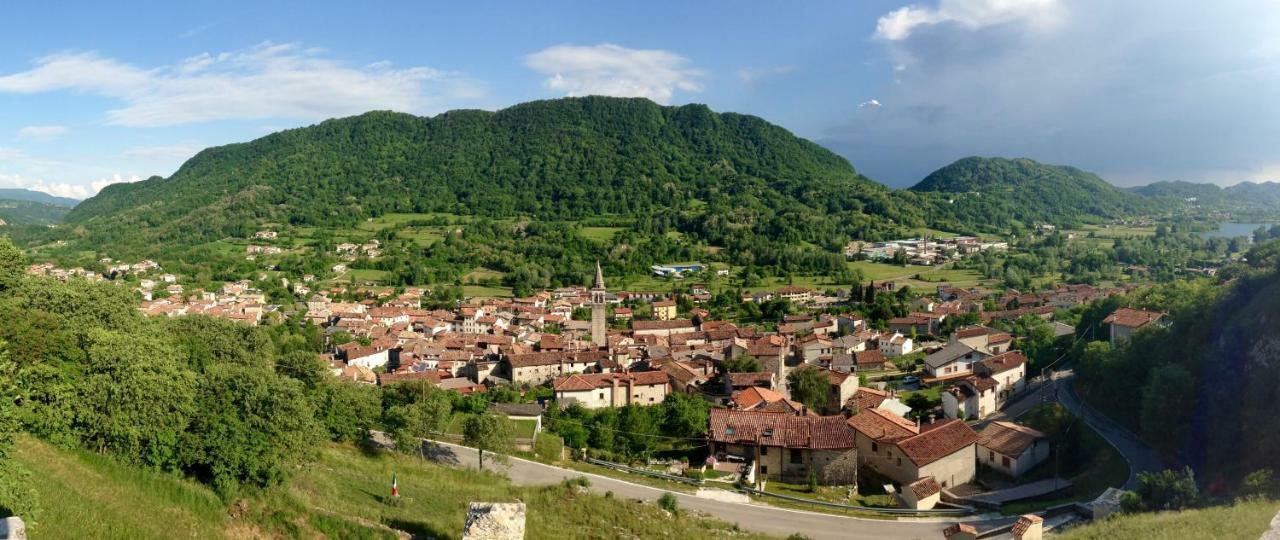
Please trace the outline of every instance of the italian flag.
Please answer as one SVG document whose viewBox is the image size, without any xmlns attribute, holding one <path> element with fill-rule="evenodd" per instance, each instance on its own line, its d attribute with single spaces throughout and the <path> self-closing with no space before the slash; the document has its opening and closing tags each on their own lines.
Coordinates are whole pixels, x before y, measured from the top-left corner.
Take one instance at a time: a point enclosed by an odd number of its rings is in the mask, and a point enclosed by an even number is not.
<svg viewBox="0 0 1280 540">
<path fill-rule="evenodd" d="M 393 472 L 393 476 L 391 486 L 391 496 L 398 498 L 399 495 L 398 490 L 398 484 L 397 477 Z"/>
</svg>

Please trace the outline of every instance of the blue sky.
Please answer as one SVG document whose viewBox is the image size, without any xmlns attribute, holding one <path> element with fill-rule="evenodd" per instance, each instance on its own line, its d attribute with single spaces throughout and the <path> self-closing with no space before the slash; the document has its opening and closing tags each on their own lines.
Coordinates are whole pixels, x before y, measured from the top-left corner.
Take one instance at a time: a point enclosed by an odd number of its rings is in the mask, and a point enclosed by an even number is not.
<svg viewBox="0 0 1280 540">
<path fill-rule="evenodd" d="M 717 110 L 756 114 L 838 151 L 870 177 L 894 186 L 910 185 L 932 170 L 967 154 L 1023 157 L 1081 166 L 1123 185 L 1171 178 L 1222 183 L 1280 178 L 1276 96 L 1280 94 L 1280 6 L 1267 0 L 1193 1 L 1013 0 L 868 0 L 853 2 L 488 2 L 426 4 L 422 2 L 179 2 L 132 3 L 128 8 L 104 3 L 19 3 L 5 7 L 10 30 L 0 35 L 0 186 L 22 186 L 70 196 L 86 197 L 108 183 L 169 174 L 200 148 L 256 138 L 273 131 L 378 108 L 430 115 L 461 106 L 494 109 L 533 99 L 586 94 L 635 95 L 670 104 L 701 102 Z"/>
</svg>

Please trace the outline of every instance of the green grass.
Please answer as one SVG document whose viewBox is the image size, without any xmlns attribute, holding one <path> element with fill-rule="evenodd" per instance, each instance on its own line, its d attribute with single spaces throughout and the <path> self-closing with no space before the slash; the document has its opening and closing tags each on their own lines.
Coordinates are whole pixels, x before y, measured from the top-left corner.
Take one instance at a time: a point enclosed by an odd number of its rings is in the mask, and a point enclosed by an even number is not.
<svg viewBox="0 0 1280 540">
<path fill-rule="evenodd" d="M 764 538 L 731 530 L 728 524 L 686 513 L 672 518 L 652 504 L 639 504 L 582 493 L 561 486 L 519 487 L 494 474 L 434 465 L 415 457 L 332 444 L 319 448 L 316 461 L 302 468 L 287 483 L 245 496 L 243 506 L 223 502 L 203 485 L 167 474 L 133 468 L 87 452 L 61 450 L 43 442 L 23 437 L 14 458 L 32 470 L 42 514 L 28 526 L 32 539 L 303 538 L 393 538 L 399 533 L 422 538 L 459 538 L 470 501 L 506 502 L 523 501 L 527 506 L 526 538 L 599 538 L 603 537 Z M 391 476 L 398 476 L 401 498 L 399 504 L 387 504 Z"/>
<path fill-rule="evenodd" d="M 354 276 L 357 280 L 364 281 L 368 281 L 381 282 L 391 277 L 390 272 L 374 269 L 349 269 L 345 277 L 349 277 Z"/>
<path fill-rule="evenodd" d="M 766 492 L 794 497 L 854 506 L 877 507 L 889 507 L 896 508 L 897 504 L 892 495 L 884 493 L 869 494 L 855 493 L 851 499 L 847 497 L 848 488 L 837 486 L 818 486 L 817 492 L 810 492 L 808 486 L 785 483 L 771 480 L 765 484 Z"/>
<path fill-rule="evenodd" d="M 580 234 L 584 238 L 588 240 L 604 243 L 610 242 L 616 234 L 626 229 L 622 227 L 583 227 Z"/>
<path fill-rule="evenodd" d="M 512 297 L 512 289 L 509 287 L 491 287 L 475 285 L 463 285 L 462 287 L 464 296 L 469 297 L 497 298 Z"/>
<path fill-rule="evenodd" d="M 1115 515 L 1095 523 L 1067 529 L 1054 537 L 1059 540 L 1105 540 L 1202 539 L 1257 539 L 1268 529 L 1270 520 L 1280 511 L 1280 502 L 1263 500 L 1237 502 L 1233 505 L 1172 512 L 1147 513 L 1128 515 Z"/>
<path fill-rule="evenodd" d="M 514 436 L 518 438 L 529 439 L 533 438 L 536 427 L 536 422 L 532 420 L 512 420 L 515 427 Z M 444 431 L 449 434 L 456 435 L 462 435 L 464 425 L 468 415 L 461 413 L 457 413 L 452 416 Z"/>
<path fill-rule="evenodd" d="M 477 282 L 488 279 L 492 279 L 501 280 L 505 275 L 505 273 L 485 268 L 477 267 L 470 272 L 463 276 L 463 283 Z"/>
</svg>

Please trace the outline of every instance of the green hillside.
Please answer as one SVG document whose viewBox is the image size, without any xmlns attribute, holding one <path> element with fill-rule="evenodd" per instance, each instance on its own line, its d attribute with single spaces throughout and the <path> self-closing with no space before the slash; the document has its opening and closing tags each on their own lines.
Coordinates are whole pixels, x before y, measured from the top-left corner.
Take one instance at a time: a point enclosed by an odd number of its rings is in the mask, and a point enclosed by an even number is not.
<svg viewBox="0 0 1280 540">
<path fill-rule="evenodd" d="M 751 534 L 731 531 L 728 524 L 687 515 L 671 518 L 653 504 L 636 504 L 577 492 L 561 486 L 534 488 L 518 487 L 495 475 L 434 465 L 414 457 L 382 452 L 362 451 L 348 445 L 331 444 L 320 450 L 318 461 L 304 468 L 289 482 L 232 502 L 222 501 L 209 487 L 168 474 L 131 467 L 90 452 L 61 450 L 36 438 L 21 438 L 14 457 L 39 479 L 34 485 L 40 512 L 29 528 L 32 540 L 93 538 L 138 540 L 180 538 L 317 538 L 392 539 L 411 535 L 416 538 L 459 538 L 469 502 L 475 501 L 527 503 L 527 538 L 673 537 L 694 538 L 760 538 Z M 403 504 L 397 507 L 384 503 L 393 473 L 398 478 Z"/>
<path fill-rule="evenodd" d="M 1161 203 L 1117 188 L 1091 173 L 1072 167 L 1043 164 L 1027 159 L 968 157 L 952 163 L 932 173 L 910 189 L 915 192 L 945 194 L 951 202 L 933 207 L 930 220 L 942 228 L 951 223 L 956 227 L 974 226 L 993 231 L 1045 223 L 1068 226 L 1091 220 L 1160 211 Z"/>
<path fill-rule="evenodd" d="M 110 186 L 69 214 L 68 222 L 85 228 L 88 243 L 105 246 L 192 243 L 246 235 L 257 223 L 270 222 L 307 226 L 352 225 L 388 213 L 444 213 L 492 218 L 525 217 L 541 220 L 572 220 L 610 216 L 651 221 L 696 234 L 710 243 L 721 243 L 739 228 L 774 237 L 790 235 L 809 240 L 836 233 L 865 233 L 883 222 L 866 218 L 862 211 L 891 216 L 898 213 L 889 190 L 860 176 L 843 158 L 754 116 L 713 112 L 702 104 L 667 108 L 643 99 L 589 97 L 529 102 L 498 111 L 460 110 L 428 118 L 389 112 L 374 112 L 274 134 L 251 142 L 206 149 L 183 165 L 172 177 Z"/>
</svg>

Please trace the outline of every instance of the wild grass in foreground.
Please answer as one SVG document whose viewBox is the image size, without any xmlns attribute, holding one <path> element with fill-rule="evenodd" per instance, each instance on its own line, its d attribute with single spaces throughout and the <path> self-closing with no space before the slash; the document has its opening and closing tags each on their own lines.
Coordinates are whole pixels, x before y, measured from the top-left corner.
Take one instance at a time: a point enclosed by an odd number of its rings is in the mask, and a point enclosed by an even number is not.
<svg viewBox="0 0 1280 540">
<path fill-rule="evenodd" d="M 1092 524 L 1069 529 L 1053 538 L 1059 540 L 1090 540 L 1233 539 L 1258 539 L 1269 527 L 1270 520 L 1280 511 L 1280 501 L 1264 500 L 1243 501 L 1232 505 L 1189 510 L 1114 516 Z"/>
<path fill-rule="evenodd" d="M 226 504 L 203 485 L 169 475 L 128 466 L 88 452 L 63 450 L 33 438 L 21 439 L 16 458 L 33 471 L 42 512 L 30 530 L 32 539 L 86 538 L 133 539 L 278 537 L 283 538 L 458 538 L 470 501 L 527 503 L 527 538 L 754 538 L 758 536 L 733 531 L 732 525 L 683 512 L 673 516 L 653 504 L 587 494 L 574 486 L 518 487 L 493 474 L 434 465 L 416 458 L 334 444 L 321 448 L 318 459 L 286 484 Z M 400 501 L 388 502 L 392 474 L 399 478 Z"/>
</svg>

